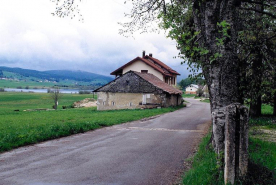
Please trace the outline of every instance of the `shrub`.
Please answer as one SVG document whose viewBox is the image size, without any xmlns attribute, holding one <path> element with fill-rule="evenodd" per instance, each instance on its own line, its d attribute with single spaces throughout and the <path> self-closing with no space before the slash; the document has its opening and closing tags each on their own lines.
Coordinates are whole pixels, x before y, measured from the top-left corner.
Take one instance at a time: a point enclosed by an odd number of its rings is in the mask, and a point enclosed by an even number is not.
<svg viewBox="0 0 276 185">
<path fill-rule="evenodd" d="M 79 91 L 79 94 L 91 94 L 91 92 L 86 90 L 81 90 L 83 91 Z"/>
</svg>

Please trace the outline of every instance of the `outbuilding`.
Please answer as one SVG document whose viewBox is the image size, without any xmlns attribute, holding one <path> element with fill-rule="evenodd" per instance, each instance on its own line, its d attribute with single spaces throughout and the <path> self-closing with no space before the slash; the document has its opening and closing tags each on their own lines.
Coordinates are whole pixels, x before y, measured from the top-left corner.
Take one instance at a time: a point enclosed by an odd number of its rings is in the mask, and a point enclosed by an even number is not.
<svg viewBox="0 0 276 185">
<path fill-rule="evenodd" d="M 194 84 L 190 84 L 190 85 L 186 87 L 185 92 L 185 94 L 197 94 L 197 89 L 198 91 L 199 86 Z"/>
</svg>

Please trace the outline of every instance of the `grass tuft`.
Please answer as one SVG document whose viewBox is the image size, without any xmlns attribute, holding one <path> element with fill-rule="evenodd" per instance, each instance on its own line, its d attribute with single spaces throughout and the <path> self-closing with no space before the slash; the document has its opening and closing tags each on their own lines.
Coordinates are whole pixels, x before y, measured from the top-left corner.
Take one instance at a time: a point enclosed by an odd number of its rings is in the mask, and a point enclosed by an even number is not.
<svg viewBox="0 0 276 185">
<path fill-rule="evenodd" d="M 183 183 L 184 185 L 197 184 L 199 185 L 204 184 L 209 184 L 220 185 L 224 184 L 223 181 L 223 174 L 221 173 L 217 173 L 219 172 L 218 168 L 220 167 L 216 164 L 216 155 L 212 147 L 207 146 L 210 140 L 211 134 L 210 132 L 208 135 L 203 138 L 201 144 L 200 142 L 199 148 L 195 156 L 193 157 L 192 162 L 192 168 L 187 172 L 186 172 L 184 177 L 183 178 Z"/>
</svg>

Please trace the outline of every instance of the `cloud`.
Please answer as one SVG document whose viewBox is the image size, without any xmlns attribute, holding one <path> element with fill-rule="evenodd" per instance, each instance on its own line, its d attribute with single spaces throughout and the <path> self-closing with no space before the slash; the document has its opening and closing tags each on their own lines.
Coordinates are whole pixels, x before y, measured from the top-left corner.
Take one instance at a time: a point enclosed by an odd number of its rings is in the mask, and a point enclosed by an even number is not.
<svg viewBox="0 0 276 185">
<path fill-rule="evenodd" d="M 153 52 L 153 56 L 159 59 L 181 73 L 183 78 L 187 77 L 186 67 L 180 65 L 181 60 L 172 58 L 178 54 L 175 46 L 175 42 L 166 38 L 163 31 L 159 34 L 155 33 L 141 34 L 136 33 L 134 38 L 126 38 L 118 34 L 121 25 L 117 23 L 127 21 L 123 14 L 130 9 L 129 5 L 125 5 L 122 0 L 88 1 L 82 1 L 79 5 L 82 14 L 84 18 L 84 23 L 80 22 L 76 19 L 64 18 L 59 18 L 51 15 L 55 8 L 55 4 L 50 1 L 40 0 L 0 0 L 0 66 L 18 67 L 41 70 L 59 69 L 82 70 L 107 75 L 118 67 L 138 56 L 141 56 L 142 50 L 146 50 L 147 54 Z"/>
</svg>

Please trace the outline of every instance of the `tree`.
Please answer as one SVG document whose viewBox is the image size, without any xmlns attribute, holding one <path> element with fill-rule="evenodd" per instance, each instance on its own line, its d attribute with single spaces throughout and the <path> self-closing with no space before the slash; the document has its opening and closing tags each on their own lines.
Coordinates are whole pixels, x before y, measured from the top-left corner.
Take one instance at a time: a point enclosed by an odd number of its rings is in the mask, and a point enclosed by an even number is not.
<svg viewBox="0 0 276 185">
<path fill-rule="evenodd" d="M 241 26 L 239 33 L 238 46 L 239 44 L 239 50 L 238 54 L 241 62 L 241 66 L 244 70 L 242 71 L 241 78 L 241 87 L 243 92 L 243 99 L 250 99 L 250 115 L 254 117 L 262 115 L 261 114 L 262 95 L 266 94 L 267 86 L 267 75 L 271 69 L 271 61 L 273 57 L 269 54 L 271 49 L 276 50 L 271 43 L 275 37 L 275 26 L 274 19 L 265 15 L 266 14 L 259 13 L 265 10 L 266 12 L 269 7 L 266 1 L 256 0 L 254 4 L 243 4 L 239 14 L 243 18 L 244 22 Z M 256 12 L 251 12 L 246 10 L 253 9 L 259 10 Z"/>
<path fill-rule="evenodd" d="M 186 79 L 182 79 L 178 84 L 183 91 L 184 89 L 184 88 L 193 83 L 191 79 L 189 78 L 184 78 Z"/>
<path fill-rule="evenodd" d="M 202 87 L 199 87 L 197 91 L 197 95 L 198 97 L 202 97 L 203 93 L 203 91 Z"/>
<path fill-rule="evenodd" d="M 54 101 L 54 109 L 57 110 L 58 102 L 61 98 L 62 97 L 62 93 L 61 95 L 59 88 L 57 87 L 52 91 L 51 92 L 51 97 Z"/>
<path fill-rule="evenodd" d="M 76 0 L 63 0 L 65 1 L 57 0 L 49 0 L 51 1 L 55 3 L 56 3 L 56 9 L 52 14 L 52 15 L 64 18 L 65 17 L 70 17 L 72 19 L 76 17 L 77 14 L 77 16 L 79 21 L 83 21 L 84 20 L 81 13 L 80 12 L 80 8 L 79 10 L 78 3 L 77 4 Z M 81 0 L 78 1 L 81 2 Z"/>
<path fill-rule="evenodd" d="M 205 84 L 205 80 L 201 78 L 194 79 L 189 77 L 188 78 L 182 79 L 178 84 L 181 88 L 181 89 L 185 90 L 183 89 L 185 88 L 191 84 L 205 85 L 203 84 Z"/>
</svg>

